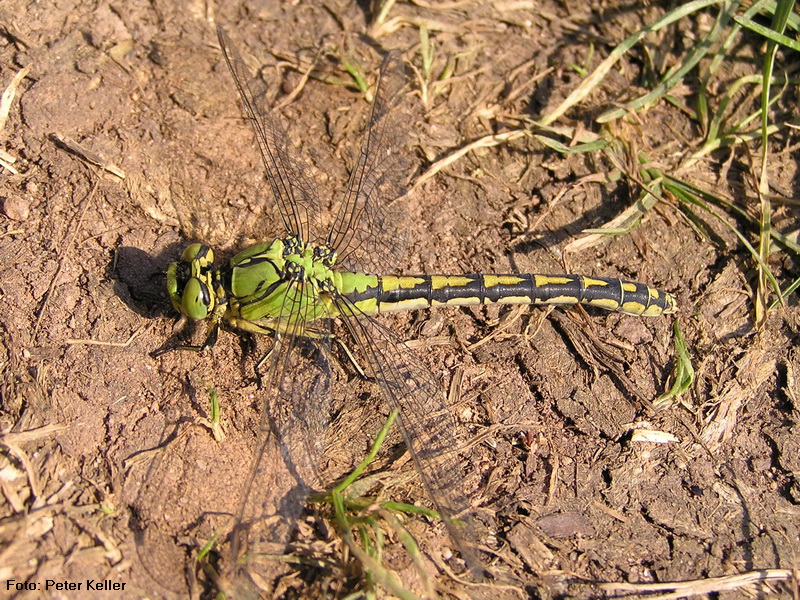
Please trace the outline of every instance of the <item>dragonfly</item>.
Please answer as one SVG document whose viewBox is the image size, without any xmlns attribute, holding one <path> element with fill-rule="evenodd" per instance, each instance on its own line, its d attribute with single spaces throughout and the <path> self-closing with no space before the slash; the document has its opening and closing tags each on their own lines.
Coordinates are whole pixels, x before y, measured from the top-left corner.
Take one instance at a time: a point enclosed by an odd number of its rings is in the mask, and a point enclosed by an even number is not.
<svg viewBox="0 0 800 600">
<path fill-rule="evenodd" d="M 393 212 L 394 201 L 403 195 L 408 163 L 402 148 L 406 119 L 398 108 L 407 82 L 401 52 L 389 51 L 383 59 L 362 145 L 338 209 L 327 227 L 321 222 L 324 208 L 315 185 L 292 150 L 284 126 L 258 102 L 248 82 L 249 73 L 231 39 L 220 26 L 217 36 L 246 116 L 255 133 L 267 179 L 286 234 L 252 246 L 218 265 L 212 248 L 199 242 L 189 245 L 167 271 L 167 288 L 173 307 L 189 320 L 208 322 L 203 344 L 176 347 L 200 352 L 214 346 L 221 327 L 268 336 L 272 347 L 259 365 L 265 394 L 260 429 L 244 492 L 240 497 L 231 544 L 234 564 L 242 564 L 237 555 L 257 555 L 260 542 L 285 543 L 306 496 L 320 485 L 318 469 L 330 416 L 326 412 L 332 350 L 337 347 L 363 378 L 375 385 L 391 409 L 399 412 L 398 426 L 425 490 L 469 568 L 480 570 L 479 537 L 467 511 L 453 418 L 438 380 L 397 334 L 375 317 L 385 313 L 449 306 L 481 306 L 491 304 L 586 305 L 638 316 L 653 317 L 677 312 L 673 295 L 641 283 L 613 278 L 565 274 L 517 274 L 395 275 L 408 241 Z M 274 488 L 279 468 L 290 474 L 290 492 L 282 499 L 269 498 L 265 490 Z M 245 572 L 240 576 L 251 584 L 256 578 Z"/>
</svg>

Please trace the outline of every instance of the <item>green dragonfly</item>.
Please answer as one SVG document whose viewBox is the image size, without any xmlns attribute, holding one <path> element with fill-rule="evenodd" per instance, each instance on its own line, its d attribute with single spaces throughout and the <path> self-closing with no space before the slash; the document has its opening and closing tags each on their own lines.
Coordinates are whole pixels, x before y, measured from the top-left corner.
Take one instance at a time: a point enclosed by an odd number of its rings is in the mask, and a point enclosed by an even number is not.
<svg viewBox="0 0 800 600">
<path fill-rule="evenodd" d="M 272 347 L 261 364 L 266 397 L 258 441 L 245 490 L 241 497 L 232 539 L 234 562 L 243 554 L 254 556 L 264 542 L 285 543 L 304 499 L 319 483 L 317 472 L 329 419 L 325 400 L 330 382 L 330 355 L 335 344 L 366 379 L 376 383 L 391 408 L 399 411 L 399 427 L 422 483 L 468 566 L 481 569 L 475 548 L 479 541 L 464 509 L 469 505 L 461 487 L 453 420 L 438 381 L 398 336 L 374 317 L 381 313 L 437 307 L 500 304 L 588 305 L 639 316 L 657 316 L 677 311 L 672 295 L 640 283 L 605 277 L 531 274 L 389 275 L 401 261 L 406 239 L 393 216 L 391 202 L 402 195 L 407 163 L 402 151 L 404 117 L 398 106 L 405 84 L 405 72 L 400 52 L 389 52 L 383 61 L 362 147 L 340 205 L 329 228 L 319 222 L 323 207 L 315 187 L 292 152 L 283 126 L 257 103 L 248 83 L 248 71 L 228 35 L 219 28 L 219 43 L 258 143 L 265 170 L 285 231 L 284 237 L 251 246 L 217 266 L 211 247 L 191 243 L 167 271 L 167 288 L 174 308 L 190 319 L 209 322 L 203 344 L 178 348 L 204 350 L 214 345 L 221 326 L 272 337 Z M 290 493 L 281 499 L 268 498 L 277 469 L 290 472 L 293 483 Z"/>
</svg>

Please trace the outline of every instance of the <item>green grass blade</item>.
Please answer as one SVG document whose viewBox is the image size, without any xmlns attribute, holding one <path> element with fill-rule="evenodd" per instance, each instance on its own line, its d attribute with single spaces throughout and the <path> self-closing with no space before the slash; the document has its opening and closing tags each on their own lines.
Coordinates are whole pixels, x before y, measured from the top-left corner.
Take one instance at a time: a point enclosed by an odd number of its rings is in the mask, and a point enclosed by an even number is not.
<svg viewBox="0 0 800 600">
<path fill-rule="evenodd" d="M 798 242 L 798 237 L 797 232 L 786 234 L 777 231 L 773 229 L 771 235 L 774 243 L 772 244 L 771 251 L 774 252 L 776 245 L 780 246 L 787 250 L 796 254 L 800 254 L 800 245 Z"/>
<path fill-rule="evenodd" d="M 396 2 L 396 0 L 383 0 L 379 2 L 373 20 L 373 25 L 381 25 L 385 22 L 388 17 L 389 13 Z"/>
<path fill-rule="evenodd" d="M 780 297 L 775 300 L 770 307 L 770 310 L 774 309 L 785 300 L 800 287 L 800 278 L 798 278 L 789 286 L 781 293 Z"/>
<path fill-rule="evenodd" d="M 764 58 L 763 74 L 764 82 L 762 89 L 761 112 L 762 137 L 761 154 L 761 173 L 759 179 L 759 195 L 761 203 L 761 213 L 759 235 L 759 254 L 764 264 L 769 259 L 771 236 L 771 204 L 769 198 L 769 187 L 767 166 L 769 158 L 768 134 L 771 80 L 778 48 L 778 43 L 771 39 L 767 44 L 767 51 Z M 771 25 L 773 30 L 781 36 L 785 30 L 788 18 L 792 11 L 794 4 L 794 0 L 779 0 L 777 4 Z M 760 324 L 766 317 L 767 273 L 761 269 L 759 273 L 756 307 L 756 322 Z M 782 303 L 783 299 L 778 288 L 778 300 Z"/>
<path fill-rule="evenodd" d="M 777 294 L 780 294 L 780 287 L 770 268 L 767 264 L 761 257 L 759 253 L 750 243 L 744 234 L 737 229 L 725 216 L 715 210 L 704 201 L 702 197 L 708 195 L 705 193 L 696 195 L 694 191 L 699 189 L 688 185 L 681 181 L 664 176 L 664 186 L 678 197 L 695 205 L 701 208 L 713 216 L 722 224 L 733 232 L 740 242 L 748 251 L 765 274 L 768 280 Z M 675 188 L 674 193 L 671 187 L 672 185 Z"/>
<path fill-rule="evenodd" d="M 342 495 L 335 488 L 330 494 L 334 509 L 334 517 L 343 540 L 350 551 L 361 564 L 369 581 L 380 585 L 403 600 L 420 600 L 417 596 L 402 586 L 395 576 L 380 564 L 379 560 L 370 555 L 370 552 L 357 543 L 353 537 L 351 530 L 352 524 L 347 516 Z M 363 529 L 359 528 L 359 536 L 363 543 L 368 536 Z M 367 547 L 372 548 L 372 541 L 367 538 Z"/>
<path fill-rule="evenodd" d="M 750 19 L 742 17 L 733 17 L 741 26 L 754 32 L 764 37 L 774 43 L 784 46 L 797 52 L 800 52 L 800 42 L 777 32 L 770 28 L 762 25 Z"/>
<path fill-rule="evenodd" d="M 399 523 L 396 518 L 390 521 L 385 517 L 392 512 L 400 512 L 438 517 L 437 513 L 420 507 L 391 502 L 377 504 L 376 499 L 362 496 L 354 497 L 346 497 L 344 493 L 357 494 L 361 489 L 359 477 L 371 463 L 379 451 L 389 430 L 398 416 L 398 411 L 393 411 L 372 443 L 369 453 L 349 475 L 329 492 L 312 496 L 311 500 L 315 502 L 329 502 L 333 510 L 333 519 L 344 543 L 361 566 L 365 580 L 366 591 L 360 592 L 361 596 L 353 597 L 374 597 L 372 590 L 376 584 L 398 597 L 407 600 L 416 600 L 417 596 L 404 588 L 394 575 L 381 564 L 386 539 L 381 522 Z M 418 553 L 416 542 L 405 538 L 401 531 L 397 533 L 406 548 L 411 548 Z M 352 534 L 356 531 L 357 539 Z"/>
<path fill-rule="evenodd" d="M 374 459 L 377 455 L 390 428 L 398 415 L 398 411 L 394 409 L 375 439 L 366 458 L 339 484 L 335 487 L 333 491 L 340 494 L 358 478 Z"/>
<path fill-rule="evenodd" d="M 687 391 L 693 382 L 695 372 L 687 349 L 685 340 L 680 329 L 679 320 L 676 318 L 673 328 L 673 340 L 676 356 L 676 360 L 674 372 L 674 380 L 671 389 L 660 396 L 654 403 L 656 408 L 662 408 L 671 403 L 670 400 L 677 398 Z"/>
<path fill-rule="evenodd" d="M 210 410 L 210 417 L 207 424 L 210 428 L 215 440 L 219 443 L 225 439 L 225 435 L 220 423 L 220 417 L 221 413 L 217 390 L 213 387 L 209 387 L 207 390 L 209 394 Z"/>
<path fill-rule="evenodd" d="M 431 586 L 430 579 L 426 568 L 422 561 L 421 554 L 418 544 L 414 538 L 392 512 L 383 509 L 380 514 L 393 530 L 411 558 L 418 573 L 426 589 L 427 597 L 434 598 L 437 596 Z"/>
<path fill-rule="evenodd" d="M 635 111 L 653 104 L 664 96 L 666 92 L 674 87 L 683 80 L 687 73 L 694 69 L 698 64 L 708 53 L 710 49 L 727 26 L 738 2 L 733 2 L 721 10 L 713 28 L 705 38 L 691 49 L 683 60 L 666 74 L 662 82 L 646 94 L 628 103 L 625 108 L 618 108 L 605 112 L 595 120 L 599 123 L 605 123 L 622 117 L 629 112 Z M 686 5 L 685 5 L 673 12 L 685 9 Z"/>
<path fill-rule="evenodd" d="M 366 79 L 363 66 L 354 58 L 346 54 L 342 56 L 342 65 L 350 76 L 352 80 L 349 84 L 363 94 L 368 102 L 372 102 L 373 93 Z"/>
<path fill-rule="evenodd" d="M 719 0 L 695 0 L 683 4 L 651 25 L 644 28 L 629 37 L 616 47 L 609 55 L 564 101 L 549 114 L 540 119 L 542 124 L 549 125 L 561 117 L 571 108 L 586 98 L 592 91 L 605 77 L 613 67 L 629 50 L 650 33 L 656 32 L 665 27 L 699 10 L 719 3 Z"/>
<path fill-rule="evenodd" d="M 755 74 L 738 78 L 729 85 L 717 104 L 717 109 L 709 122 L 705 145 L 709 145 L 713 141 L 717 140 L 720 136 L 721 125 L 729 105 L 742 87 L 749 84 L 760 84 L 762 80 L 761 75 Z"/>
<path fill-rule="evenodd" d="M 587 153 L 593 152 L 604 149 L 610 144 L 607 139 L 599 138 L 593 141 L 572 146 L 568 146 L 552 138 L 538 134 L 532 136 L 537 140 L 544 145 L 564 155 Z"/>
<path fill-rule="evenodd" d="M 204 545 L 199 552 L 197 556 L 197 560 L 201 561 L 205 559 L 213 548 L 219 538 L 219 534 L 215 533 Z"/>
</svg>

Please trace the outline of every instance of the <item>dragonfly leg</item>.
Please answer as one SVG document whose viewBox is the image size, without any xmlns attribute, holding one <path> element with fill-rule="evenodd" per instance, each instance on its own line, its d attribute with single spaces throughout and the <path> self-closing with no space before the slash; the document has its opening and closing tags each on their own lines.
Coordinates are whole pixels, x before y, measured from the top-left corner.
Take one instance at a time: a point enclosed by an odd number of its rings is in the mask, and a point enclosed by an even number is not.
<svg viewBox="0 0 800 600">
<path fill-rule="evenodd" d="M 270 347 L 262 357 L 257 362 L 254 367 L 254 371 L 258 388 L 263 390 L 263 377 L 260 369 L 270 360 L 277 344 L 279 334 L 277 332 L 273 332 L 274 334 L 272 343 Z"/>
<path fill-rule="evenodd" d="M 369 376 L 359 363 L 355 356 L 345 342 L 339 337 L 329 331 L 321 330 L 311 327 L 306 327 L 303 333 L 303 337 L 322 341 L 328 345 L 333 343 L 337 344 L 353 367 L 358 377 L 369 382 L 375 383 L 378 381 L 373 377 Z"/>
<path fill-rule="evenodd" d="M 167 353 L 178 350 L 184 350 L 201 352 L 214 346 L 218 338 L 218 334 L 221 324 L 221 318 L 212 319 L 208 328 L 205 340 L 202 345 L 176 345 L 174 346 L 166 345 L 150 353 L 151 357 L 155 358 Z"/>
<path fill-rule="evenodd" d="M 374 383 L 378 381 L 373 377 L 367 375 L 365 370 L 361 366 L 348 346 L 342 339 L 329 331 L 308 326 L 303 329 L 302 337 L 309 339 L 322 341 L 325 345 L 330 345 L 334 343 L 338 345 L 344 353 L 347 359 L 355 370 L 358 377 L 366 381 Z"/>
<path fill-rule="evenodd" d="M 336 342 L 344 353 L 348 360 L 354 368 L 358 376 L 362 379 L 376 384 L 377 380 L 373 377 L 367 375 L 345 342 L 340 337 L 331 336 L 333 341 Z"/>
</svg>

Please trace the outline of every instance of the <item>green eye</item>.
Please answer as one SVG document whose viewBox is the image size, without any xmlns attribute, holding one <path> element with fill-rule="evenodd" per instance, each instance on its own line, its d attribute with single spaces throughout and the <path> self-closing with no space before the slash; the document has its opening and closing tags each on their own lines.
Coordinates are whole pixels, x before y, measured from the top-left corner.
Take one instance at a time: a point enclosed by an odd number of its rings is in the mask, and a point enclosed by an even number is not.
<svg viewBox="0 0 800 600">
<path fill-rule="evenodd" d="M 209 247 L 199 243 L 195 243 L 186 247 L 181 256 L 180 262 L 172 262 L 167 271 L 167 289 L 174 308 L 184 315 L 196 320 L 202 320 L 208 317 L 214 309 L 218 299 L 212 294 L 213 278 L 212 270 L 214 258 L 214 253 Z"/>
<path fill-rule="evenodd" d="M 183 252 L 181 257 L 181 261 L 187 263 L 197 262 L 200 267 L 206 267 L 213 264 L 214 258 L 213 250 L 207 246 L 199 243 L 195 243 L 186 247 Z"/>
<path fill-rule="evenodd" d="M 190 278 L 185 285 L 181 299 L 181 304 L 180 309 L 183 314 L 195 320 L 201 320 L 207 317 L 211 308 L 211 296 L 209 292 L 208 286 L 197 278 Z"/>
<path fill-rule="evenodd" d="M 178 290 L 179 285 L 178 282 L 178 273 L 179 263 L 175 262 L 171 262 L 167 270 L 166 281 L 167 279 L 167 290 L 171 298 L 174 298 L 179 295 Z"/>
</svg>

